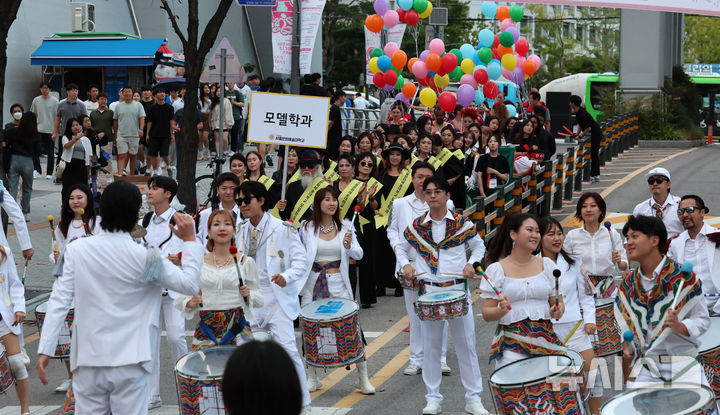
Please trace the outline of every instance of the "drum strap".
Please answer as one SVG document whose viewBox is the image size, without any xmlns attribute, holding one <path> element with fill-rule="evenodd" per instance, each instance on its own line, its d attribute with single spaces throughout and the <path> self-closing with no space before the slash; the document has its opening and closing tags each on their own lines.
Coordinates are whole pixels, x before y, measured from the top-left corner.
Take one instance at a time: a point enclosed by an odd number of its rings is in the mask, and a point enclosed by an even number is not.
<svg viewBox="0 0 720 415">
<path fill-rule="evenodd" d="M 666 383 L 670 383 L 674 381 L 679 378 L 690 370 L 693 366 L 700 364 L 696 359 L 690 358 L 688 355 L 688 364 L 669 379 L 667 379 L 663 376 L 662 376 L 657 368 L 656 361 L 651 355 L 647 357 L 641 357 L 640 360 L 644 368 L 646 369 L 654 376 Z"/>
<path fill-rule="evenodd" d="M 578 320 L 574 327 L 573 328 L 570 332 L 567 337 L 563 342 L 563 344 L 567 344 L 567 343 L 580 326 L 582 322 L 582 320 Z"/>
</svg>

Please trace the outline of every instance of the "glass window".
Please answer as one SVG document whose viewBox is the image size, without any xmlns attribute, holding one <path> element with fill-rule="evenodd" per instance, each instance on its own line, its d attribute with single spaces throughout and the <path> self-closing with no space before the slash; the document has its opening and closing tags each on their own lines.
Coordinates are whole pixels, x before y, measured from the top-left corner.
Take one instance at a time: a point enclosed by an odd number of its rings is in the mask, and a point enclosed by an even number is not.
<svg viewBox="0 0 720 415">
<path fill-rule="evenodd" d="M 583 27 L 579 25 L 577 25 L 576 28 L 576 40 L 580 42 L 583 42 Z"/>
<path fill-rule="evenodd" d="M 562 35 L 565 39 L 566 38 L 570 36 L 570 23 L 566 22 L 563 23 Z"/>
</svg>

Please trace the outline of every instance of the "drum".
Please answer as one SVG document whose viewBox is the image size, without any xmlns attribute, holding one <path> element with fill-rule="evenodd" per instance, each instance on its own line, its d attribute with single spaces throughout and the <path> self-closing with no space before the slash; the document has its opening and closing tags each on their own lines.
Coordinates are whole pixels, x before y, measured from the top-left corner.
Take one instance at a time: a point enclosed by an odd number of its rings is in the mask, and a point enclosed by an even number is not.
<svg viewBox="0 0 720 415">
<path fill-rule="evenodd" d="M 467 314 L 469 309 L 468 299 L 466 291 L 454 290 L 446 290 L 444 291 L 436 291 L 424 294 L 420 296 L 414 306 L 419 319 L 432 321 L 453 319 Z"/>
<path fill-rule="evenodd" d="M 190 352 L 178 360 L 175 367 L 176 383 L 179 401 L 179 414 L 184 415 L 195 415 L 199 414 L 210 415 L 226 415 L 222 394 L 222 386 L 223 376 L 226 364 L 232 353 L 237 349 L 233 346 L 219 346 Z"/>
<path fill-rule="evenodd" d="M 573 415 L 582 414 L 582 406 L 572 382 L 573 361 L 570 357 L 559 355 L 544 355 L 526 358 L 509 364 L 494 371 L 490 377 L 489 384 L 496 410 L 498 414 L 544 414 Z"/>
<path fill-rule="evenodd" d="M 616 284 L 613 276 L 606 276 L 588 275 L 587 279 L 587 283 L 591 284 L 595 287 L 595 291 L 590 287 L 586 287 L 590 295 L 593 295 L 597 298 L 610 298 L 614 297 L 615 290 L 616 288 Z M 594 293 L 597 291 L 597 294 Z"/>
<path fill-rule="evenodd" d="M 408 280 L 404 278 L 402 271 L 398 271 L 397 275 L 396 276 L 401 286 L 405 289 L 417 291 L 419 288 L 419 284 L 417 280 L 417 279 L 413 281 L 408 281 Z"/>
<path fill-rule="evenodd" d="M 630 390 L 617 395 L 601 406 L 601 415 L 644 415 L 648 414 L 655 415 L 709 415 L 714 413 L 715 401 L 713 392 L 710 388 L 703 386 L 675 386 L 667 389 L 659 388 L 645 388 Z"/>
<path fill-rule="evenodd" d="M 567 355 L 572 361 L 571 369 L 570 369 L 575 381 L 575 389 L 579 395 L 579 399 L 583 402 L 588 399 L 590 390 L 587 386 L 587 378 L 584 369 L 584 359 L 580 353 L 573 350 L 567 349 Z"/>
<path fill-rule="evenodd" d="M 615 318 L 614 311 L 614 299 L 608 298 L 596 299 L 596 324 L 597 330 L 595 336 L 594 350 L 597 357 L 607 356 L 616 354 L 622 351 L 622 342 Z"/>
<path fill-rule="evenodd" d="M 15 380 L 10 368 L 9 362 L 7 358 L 7 353 L 4 348 L 0 348 L 0 393 L 4 393 L 6 391 L 14 384 Z"/>
<path fill-rule="evenodd" d="M 362 359 L 365 355 L 359 327 L 358 315 L 359 307 L 354 301 L 340 298 L 327 298 L 312 302 L 301 309 L 302 327 L 302 335 L 306 361 L 310 366 L 319 367 L 333 367 L 346 366 Z"/>
<path fill-rule="evenodd" d="M 65 319 L 65 324 L 62 325 L 55 352 L 55 355 L 51 358 L 69 358 L 71 341 L 72 327 L 74 319 L 74 309 L 70 309 Z M 36 319 L 36 323 L 38 327 L 38 331 L 42 333 L 42 328 L 46 314 L 48 302 L 47 301 L 38 305 L 35 310 Z"/>
<path fill-rule="evenodd" d="M 699 337 L 700 344 L 697 359 L 703 366 L 709 385 L 713 390 L 717 398 L 720 398 L 720 317 L 714 317 L 710 318 L 711 324 L 707 331 Z"/>
<path fill-rule="evenodd" d="M 267 330 L 257 329 L 253 329 L 252 332 L 254 340 L 259 341 L 269 341 L 273 340 L 272 332 L 271 332 Z"/>
</svg>

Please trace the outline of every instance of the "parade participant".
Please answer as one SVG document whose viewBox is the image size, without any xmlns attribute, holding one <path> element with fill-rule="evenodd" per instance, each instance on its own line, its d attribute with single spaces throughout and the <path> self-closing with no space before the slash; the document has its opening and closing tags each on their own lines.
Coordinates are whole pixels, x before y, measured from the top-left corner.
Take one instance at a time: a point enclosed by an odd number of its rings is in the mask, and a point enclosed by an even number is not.
<svg viewBox="0 0 720 415">
<path fill-rule="evenodd" d="M 485 271 L 488 281 L 483 280 L 480 285 L 482 292 L 482 316 L 487 321 L 497 321 L 498 323 L 491 345 L 490 362 L 495 361 L 496 369 L 529 356 L 555 354 L 565 354 L 565 348 L 554 331 L 550 318 L 560 319 L 564 312 L 564 303 L 561 296 L 557 300 L 554 288 L 555 284 L 553 272 L 557 267 L 550 258 L 538 258 L 532 254 L 537 250 L 540 240 L 539 228 L 536 218 L 531 214 L 516 213 L 506 217 L 498 232 L 491 242 L 486 260 L 490 264 Z M 502 295 L 498 296 L 490 284 L 499 290 Z"/>
<path fill-rule="evenodd" d="M 0 207 L 7 214 L 9 218 L 8 222 L 13 224 L 20 248 L 25 259 L 30 260 L 34 254 L 34 251 L 25 219 L 20 207 L 5 187 L 1 179 L 0 182 Z M 9 246 L 7 236 L 3 229 L 0 225 L 0 245 Z"/>
<path fill-rule="evenodd" d="M 261 155 L 256 151 L 251 151 L 246 154 L 246 165 L 247 169 L 246 174 L 246 179 L 252 181 L 260 181 L 269 191 L 275 182 L 275 181 L 266 175 Z"/>
<path fill-rule="evenodd" d="M 425 133 L 429 135 L 433 133 L 432 124 L 432 119 L 427 115 L 423 115 L 417 118 L 417 127 L 418 133 L 419 135 L 423 133 Z"/>
<path fill-rule="evenodd" d="M 398 259 L 397 248 L 404 239 L 403 232 L 407 227 L 412 225 L 414 219 L 428 212 L 429 209 L 422 186 L 426 179 L 433 176 L 436 172 L 430 164 L 423 162 L 416 162 L 412 169 L 412 182 L 414 192 L 409 195 L 395 200 L 392 205 L 391 218 L 387 230 L 387 237 L 396 256 L 396 273 L 402 270 Z M 410 323 L 410 354 L 408 366 L 404 369 L 403 374 L 411 376 L 420 373 L 424 360 L 422 326 L 413 306 L 418 297 L 417 289 L 406 289 L 404 293 L 406 309 Z M 447 340 L 446 330 L 444 327 L 442 338 L 441 369 L 444 375 L 448 375 L 452 372 L 446 362 Z M 410 251 L 408 257 L 411 265 L 415 265 L 416 255 L 415 251 Z M 454 206 L 452 200 L 448 200 L 447 205 L 448 210 L 452 211 Z"/>
<path fill-rule="evenodd" d="M 478 160 L 475 170 L 477 174 L 477 182 L 482 184 L 478 186 L 479 193 L 482 197 L 486 197 L 496 192 L 498 188 L 502 188 L 509 178 L 509 164 L 506 158 L 499 154 L 500 139 L 496 136 L 490 136 L 487 142 L 488 153 L 481 155 Z"/>
<path fill-rule="evenodd" d="M 337 162 L 339 178 L 333 182 L 332 187 L 338 195 L 338 210 L 341 218 L 352 220 L 355 213 L 355 206 L 361 213 L 365 206 L 365 199 L 360 200 L 359 196 L 360 192 L 367 193 L 367 183 L 353 178 L 355 167 L 355 162 L 353 157 L 348 153 L 341 153 Z M 357 285 L 357 261 L 351 257 L 348 270 L 352 299 L 355 299 L 355 288 Z M 356 231 L 360 231 L 360 226 L 357 221 L 352 225 Z"/>
<path fill-rule="evenodd" d="M 183 268 L 178 268 L 160 255 L 156 247 L 146 248 L 133 241 L 129 233 L 135 227 L 142 198 L 135 184 L 124 181 L 117 181 L 109 185 L 104 191 L 100 206 L 104 216 L 101 223 L 102 233 L 77 240 L 67 246 L 59 265 L 39 343 L 37 368 L 43 385 L 49 383 L 44 370 L 55 351 L 61 328 L 74 297 L 75 305 L 74 327 L 71 346 L 71 368 L 73 372 L 73 385 L 78 413 L 103 413 L 144 414 L 148 411 L 149 381 L 156 341 L 161 337 L 156 322 L 159 318 L 162 286 L 185 294 L 197 293 L 203 248 L 195 241 L 192 218 L 182 214 L 174 215 L 177 226 L 172 228 L 174 233 L 183 240 Z M 112 332 L 117 336 L 97 335 Z"/>
<path fill-rule="evenodd" d="M 298 149 L 294 147 L 290 147 L 287 151 L 287 179 L 286 186 L 295 181 L 299 179 L 300 175 L 300 170 L 298 167 Z M 284 169 L 280 168 L 272 174 L 272 179 L 276 183 L 282 183 L 282 170 Z"/>
<path fill-rule="evenodd" d="M 591 182 L 598 182 L 600 177 L 600 167 L 599 154 L 600 142 L 602 139 L 602 131 L 599 125 L 595 120 L 582 105 L 582 98 L 576 95 L 572 95 L 569 99 L 569 104 L 580 130 L 576 138 L 580 139 L 584 138 L 587 134 L 591 134 Z"/>
<path fill-rule="evenodd" d="M 5 245 L 0 245 L 0 294 L 5 300 L 0 303 L 0 339 L 5 349 L 11 377 L 15 378 L 15 387 L 22 415 L 30 414 L 29 401 L 29 390 L 28 373 L 24 361 L 19 337 L 22 336 L 22 326 L 26 316 L 25 305 L 25 289 L 18 275 L 10 248 Z"/>
<path fill-rule="evenodd" d="M 553 321 L 553 329 L 566 347 L 581 354 L 584 361 L 585 378 L 594 383 L 588 386 L 591 390 L 588 403 L 591 414 L 599 414 L 602 401 L 603 389 L 602 382 L 597 370 L 597 366 L 594 362 L 595 355 L 590 336 L 596 331 L 595 302 L 593 297 L 587 292 L 585 279 L 581 272 L 581 263 L 578 257 L 571 257 L 563 248 L 564 234 L 562 226 L 554 217 L 540 218 L 539 225 L 541 238 L 540 255 L 553 261 L 562 274 L 559 280 L 559 290 L 565 305 L 565 312 L 561 318 Z"/>
<path fill-rule="evenodd" d="M 305 276 L 306 282 L 300 293 L 302 298 L 301 307 L 323 298 L 335 297 L 353 300 L 353 289 L 349 277 L 350 259 L 359 260 L 363 258 L 363 252 L 358 242 L 352 223 L 348 219 L 340 220 L 337 194 L 333 188 L 327 187 L 317 191 L 314 197 L 312 217 L 300 227 L 300 238 L 305 248 L 307 261 Z M 359 377 L 359 388 L 363 394 L 374 394 L 375 390 L 368 380 L 367 361 L 364 359 L 356 364 Z M 308 369 L 308 388 L 311 392 L 323 387 L 315 366 Z"/>
<path fill-rule="evenodd" d="M 417 147 L 414 153 L 418 161 L 428 162 L 435 169 L 441 166 L 438 160 L 433 156 L 432 151 L 432 137 L 424 133 L 421 133 L 417 143 Z"/>
<path fill-rule="evenodd" d="M 280 200 L 277 204 L 280 211 L 281 218 L 291 220 L 296 227 L 299 227 L 302 221 L 310 217 L 312 209 L 312 203 L 315 192 L 320 189 L 327 186 L 329 181 L 323 175 L 323 170 L 321 166 L 321 161 L 314 150 L 304 150 L 299 160 L 300 175 L 299 179 L 289 185 L 286 194 L 286 200 Z"/>
<path fill-rule="evenodd" d="M 441 138 L 443 147 L 437 157 L 443 166 L 438 171 L 439 175 L 447 180 L 451 187 L 451 197 L 456 208 L 464 209 L 466 205 L 465 186 L 465 176 L 464 155 L 462 150 L 457 150 L 452 145 L 455 133 L 451 125 L 442 128 L 441 133 Z"/>
<path fill-rule="evenodd" d="M 434 135 L 434 133 L 439 133 L 445 127 L 449 125 L 446 121 L 446 114 L 444 110 L 438 106 L 433 107 L 433 117 L 434 115 L 433 121 L 431 125 L 431 131 Z"/>
<path fill-rule="evenodd" d="M 243 255 L 237 261 L 237 268 L 230 248 L 235 246 L 235 218 L 226 210 L 216 210 L 210 215 L 207 227 L 208 238 L 205 249 L 209 252 L 205 256 L 200 279 L 200 289 L 195 296 L 178 296 L 174 301 L 176 306 L 188 321 L 199 315 L 192 342 L 192 350 L 227 344 L 239 344 L 253 339 L 249 336 L 249 322 L 252 318 L 254 308 L 263 306 L 263 294 L 259 288 L 257 267 L 253 258 Z"/>
<path fill-rule="evenodd" d="M 300 312 L 299 293 L 305 283 L 306 255 L 304 248 L 294 225 L 280 220 L 266 213 L 270 206 L 267 202 L 269 195 L 266 189 L 260 183 L 249 181 L 243 183 L 236 192 L 236 200 L 240 207 L 243 216 L 246 220 L 242 222 L 236 235 L 239 251 L 254 259 L 257 266 L 259 283 L 264 300 L 264 305 L 254 310 L 254 318 L 251 322 L 251 329 L 263 329 L 271 331 L 274 341 L 280 344 L 290 356 L 296 369 L 300 381 L 303 398 L 304 415 L 311 415 L 310 399 L 303 360 L 298 352 L 293 325 Z"/>
<path fill-rule="evenodd" d="M 619 332 L 630 330 L 634 335 L 633 343 L 623 342 L 623 372 L 626 382 L 631 374 L 636 374 L 635 382 L 628 383 L 628 387 L 641 387 L 659 383 L 677 382 L 708 385 L 702 365 L 695 359 L 700 343 L 700 337 L 710 327 L 710 320 L 699 279 L 694 272 L 684 272 L 678 263 L 662 254 L 661 250 L 666 243 L 667 233 L 662 221 L 657 216 L 629 216 L 622 232 L 627 239 L 626 245 L 629 259 L 639 263 L 639 267 L 626 275 L 618 288 L 615 309 Z M 636 357 L 636 364 L 631 373 L 630 367 Z M 640 314 L 646 318 L 637 318 Z"/>
<path fill-rule="evenodd" d="M 482 239 L 469 219 L 447 209 L 447 203 L 450 198 L 450 187 L 446 180 L 433 175 L 424 181 L 423 188 L 429 211 L 417 218 L 404 231 L 404 239 L 395 250 L 403 270 L 404 278 L 409 281 L 416 279 L 415 274 L 423 274 L 421 284 L 423 290 L 429 292 L 452 290 L 461 290 L 467 293 L 469 309 L 471 307 L 467 282 L 450 275 L 462 273 L 464 278 L 475 278 L 475 271 L 472 264 L 482 259 L 485 249 Z M 476 351 L 474 316 L 472 312 L 448 321 L 458 359 L 466 403 L 465 412 L 475 415 L 488 414 L 481 402 L 482 378 Z M 422 414 L 440 414 L 443 396 L 440 392 L 441 376 L 441 347 L 445 321 L 422 320 L 422 325 L 424 357 L 422 375 L 426 388 L 426 404 Z M 416 251 L 417 255 L 414 268 L 410 263 L 410 251 Z M 470 249 L 470 257 L 466 257 L 466 247 Z"/>
<path fill-rule="evenodd" d="M 419 136 L 418 130 L 416 124 L 411 122 L 409 122 L 403 126 L 402 133 L 407 136 L 410 140 L 411 147 L 415 147 L 417 143 L 417 140 Z"/>
<path fill-rule="evenodd" d="M 364 252 L 364 257 L 359 263 L 359 291 L 361 307 L 365 309 L 370 308 L 377 302 L 377 283 L 376 264 L 375 260 L 378 248 L 375 243 L 377 230 L 374 223 L 375 213 L 380 205 L 377 198 L 383 185 L 376 180 L 376 158 L 371 152 L 363 152 L 358 155 L 355 170 L 355 178 L 365 184 L 365 188 L 358 192 L 358 202 L 363 208 L 358 217 L 358 222 L 362 236 L 361 244 Z"/>
<path fill-rule="evenodd" d="M 146 229 L 146 234 L 142 239 L 142 241 L 158 248 L 161 257 L 170 259 L 174 264 L 179 264 L 178 253 L 182 251 L 183 241 L 172 233 L 168 226 L 175 224 L 173 217 L 176 212 L 170 205 L 170 201 L 176 196 L 178 185 L 174 180 L 166 176 L 153 176 L 148 181 L 147 203 L 152 207 L 153 211 L 149 212 L 139 221 L 139 225 Z M 170 349 L 173 363 L 188 352 L 187 343 L 185 337 L 185 324 L 182 314 L 174 307 L 173 302 L 178 295 L 172 291 L 164 289 L 161 295 L 160 315 L 156 325 L 161 329 L 164 320 L 167 341 Z M 153 409 L 162 406 L 160 394 L 160 339 L 157 339 L 154 352 L 153 366 L 151 375 L 149 404 L 148 409 Z"/>
<path fill-rule="evenodd" d="M 245 157 L 242 153 L 238 152 L 233 154 L 230 158 L 230 171 L 237 176 L 240 182 L 244 181 L 246 176 L 246 161 Z"/>
<path fill-rule="evenodd" d="M 652 197 L 636 205 L 633 211 L 634 216 L 644 215 L 657 217 L 661 219 L 665 225 L 669 237 L 675 236 L 683 231 L 683 227 L 680 221 L 677 211 L 680 199 L 670 193 L 671 187 L 671 177 L 669 171 L 661 167 L 656 167 L 647 172 L 645 176 L 649 186 Z"/>
<path fill-rule="evenodd" d="M 704 217 L 709 211 L 701 197 L 694 195 L 686 195 L 681 198 L 678 209 L 678 214 L 685 230 L 676 236 L 668 240 L 667 256 L 679 263 L 689 262 L 693 263 L 693 270 L 702 283 L 702 289 L 705 294 L 718 294 L 720 287 L 720 250 L 718 246 L 719 236 L 717 230 L 704 222 Z M 706 297 L 707 306 L 711 309 L 716 305 L 718 296 Z"/>
<path fill-rule="evenodd" d="M 213 205 L 200 211 L 196 216 L 196 233 L 198 242 L 205 245 L 207 241 L 208 220 L 213 211 L 218 209 L 230 211 L 236 220 L 236 223 L 240 221 L 240 209 L 235 203 L 235 188 L 240 185 L 240 181 L 236 175 L 230 172 L 224 172 L 219 175 L 216 180 L 217 192 L 220 202 L 217 206 Z"/>
</svg>

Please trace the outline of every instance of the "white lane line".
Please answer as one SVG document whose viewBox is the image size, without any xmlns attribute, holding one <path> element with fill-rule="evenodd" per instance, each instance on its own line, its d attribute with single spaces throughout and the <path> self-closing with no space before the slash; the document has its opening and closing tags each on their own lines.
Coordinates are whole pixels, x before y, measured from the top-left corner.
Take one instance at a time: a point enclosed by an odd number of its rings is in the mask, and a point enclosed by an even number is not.
<svg viewBox="0 0 720 415">
<path fill-rule="evenodd" d="M 345 415 L 352 409 L 344 408 L 318 407 L 313 407 L 313 414 L 318 415 Z M 61 408 L 61 406 L 30 406 L 30 415 L 45 415 L 57 413 Z M 177 415 L 179 412 L 179 407 L 176 405 L 165 405 L 160 408 L 152 410 L 147 413 L 150 415 Z M 17 415 L 20 411 L 20 406 L 6 406 L 0 410 L 0 415 Z"/>
<path fill-rule="evenodd" d="M 59 406 L 30 406 L 30 415 L 44 415 L 53 413 L 57 413 L 63 407 Z M 15 415 L 20 413 L 20 406 L 6 406 L 0 410 L 0 415 Z"/>
</svg>

